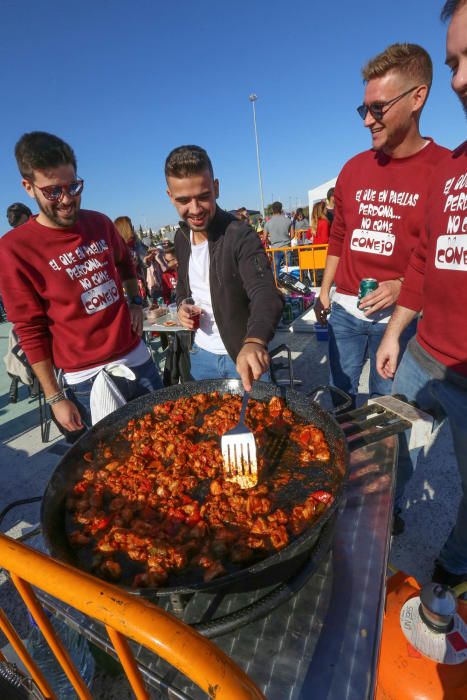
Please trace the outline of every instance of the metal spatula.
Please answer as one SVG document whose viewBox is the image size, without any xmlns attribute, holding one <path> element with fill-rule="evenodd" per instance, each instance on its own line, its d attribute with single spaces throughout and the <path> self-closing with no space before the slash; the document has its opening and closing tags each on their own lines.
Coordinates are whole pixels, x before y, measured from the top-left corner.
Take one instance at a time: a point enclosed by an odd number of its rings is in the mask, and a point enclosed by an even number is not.
<svg viewBox="0 0 467 700">
<path fill-rule="evenodd" d="M 249 392 L 244 392 L 239 421 L 235 427 L 224 434 L 221 439 L 221 448 L 224 461 L 224 471 L 226 480 L 237 482 L 242 489 L 251 488 L 257 484 L 258 479 L 256 446 L 255 439 L 253 434 L 244 423 L 244 417 L 248 401 L 250 397 Z"/>
</svg>

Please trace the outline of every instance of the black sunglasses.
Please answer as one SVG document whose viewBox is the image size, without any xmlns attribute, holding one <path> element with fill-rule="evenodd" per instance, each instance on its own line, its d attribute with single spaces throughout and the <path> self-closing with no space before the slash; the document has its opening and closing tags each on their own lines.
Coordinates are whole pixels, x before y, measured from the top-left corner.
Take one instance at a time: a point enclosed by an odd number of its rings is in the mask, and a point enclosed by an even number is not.
<svg viewBox="0 0 467 700">
<path fill-rule="evenodd" d="M 382 120 L 384 116 L 390 108 L 392 106 L 401 99 L 421 86 L 415 86 L 391 100 L 383 102 L 373 102 L 369 105 L 363 104 L 356 108 L 360 117 L 364 120 L 369 112 L 373 116 L 375 120 L 380 121 Z"/>
<path fill-rule="evenodd" d="M 84 186 L 84 179 L 78 179 L 66 185 L 54 185 L 43 187 L 34 186 L 41 191 L 45 198 L 50 201 L 60 201 L 63 197 L 65 193 L 70 197 L 75 197 L 81 194 Z"/>
</svg>

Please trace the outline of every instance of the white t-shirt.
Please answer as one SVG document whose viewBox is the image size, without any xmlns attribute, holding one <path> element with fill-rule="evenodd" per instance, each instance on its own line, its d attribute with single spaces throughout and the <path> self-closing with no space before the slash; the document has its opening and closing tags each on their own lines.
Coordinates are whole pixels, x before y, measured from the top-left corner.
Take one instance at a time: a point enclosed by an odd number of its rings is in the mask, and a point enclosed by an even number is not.
<svg viewBox="0 0 467 700">
<path fill-rule="evenodd" d="M 192 296 L 197 304 L 201 305 L 202 311 L 200 322 L 200 327 L 196 332 L 195 341 L 198 346 L 203 349 L 214 354 L 222 355 L 227 353 L 214 318 L 209 281 L 209 249 L 207 240 L 199 244 L 195 244 L 193 238 L 193 232 L 190 230 L 191 244 L 191 253 L 189 261 L 189 280 Z"/>
<path fill-rule="evenodd" d="M 143 341 L 141 340 L 134 350 L 133 350 L 127 355 L 112 361 L 112 363 L 117 363 L 122 364 L 130 368 L 139 366 L 147 362 L 150 358 L 149 350 Z M 89 368 L 73 372 L 64 373 L 64 379 L 68 385 L 74 385 L 88 380 L 95 376 L 109 363 L 107 362 L 92 368 Z"/>
<path fill-rule="evenodd" d="M 395 304 L 374 313 L 369 316 L 365 316 L 364 312 L 358 308 L 357 304 L 358 300 L 358 296 L 345 294 L 335 291 L 332 297 L 332 301 L 337 303 L 353 316 L 361 320 L 369 322 L 388 323 L 395 308 Z"/>
</svg>

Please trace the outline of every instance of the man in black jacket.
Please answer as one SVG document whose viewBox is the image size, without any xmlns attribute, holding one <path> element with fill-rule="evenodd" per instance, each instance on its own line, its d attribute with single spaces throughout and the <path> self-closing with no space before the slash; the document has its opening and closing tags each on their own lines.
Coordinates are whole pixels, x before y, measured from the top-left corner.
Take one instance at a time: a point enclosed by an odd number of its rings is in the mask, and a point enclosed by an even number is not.
<svg viewBox="0 0 467 700">
<path fill-rule="evenodd" d="M 191 353 L 191 373 L 194 379 L 240 377 L 246 390 L 250 390 L 253 379 L 259 379 L 267 370 L 269 365 L 268 344 L 273 336 L 282 311 L 283 300 L 275 285 L 269 262 L 259 239 L 249 224 L 220 209 L 216 203 L 219 192 L 219 181 L 214 178 L 212 164 L 205 150 L 197 146 L 182 146 L 173 150 L 166 159 L 165 172 L 168 187 L 167 192 L 182 220 L 175 237 L 176 254 L 179 262 L 178 282 L 176 295 L 180 322 L 186 328 L 193 331 L 195 324 L 182 300 L 192 297 L 202 310 L 200 324 Z"/>
</svg>

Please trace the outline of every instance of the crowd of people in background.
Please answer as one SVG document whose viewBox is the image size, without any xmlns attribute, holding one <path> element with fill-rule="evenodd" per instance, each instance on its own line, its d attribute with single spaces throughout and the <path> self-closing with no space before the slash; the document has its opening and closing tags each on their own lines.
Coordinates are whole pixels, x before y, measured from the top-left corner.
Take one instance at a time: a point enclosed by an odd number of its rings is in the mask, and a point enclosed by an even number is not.
<svg viewBox="0 0 467 700">
<path fill-rule="evenodd" d="M 298 207 L 295 211 L 287 212 L 283 211 L 283 204 L 279 201 L 275 201 L 270 206 L 271 214 L 263 217 L 257 212 L 251 212 L 245 207 L 241 207 L 235 210 L 235 216 L 240 220 L 247 221 L 258 234 L 262 243 L 265 248 L 286 247 L 292 247 L 308 245 L 322 245 L 328 243 L 331 224 L 333 219 L 334 205 L 334 186 L 327 191 L 326 198 L 314 201 L 310 215 L 307 207 Z M 281 265 L 292 258 L 283 255 L 277 258 Z M 281 218 L 273 219 L 277 216 Z"/>
</svg>

